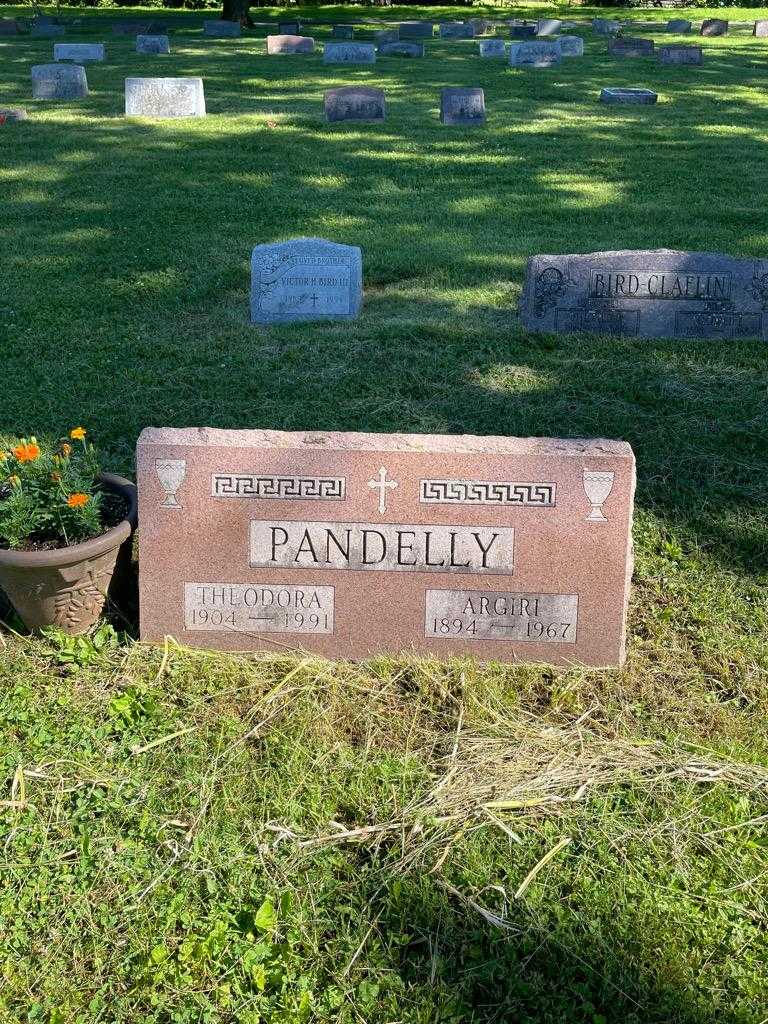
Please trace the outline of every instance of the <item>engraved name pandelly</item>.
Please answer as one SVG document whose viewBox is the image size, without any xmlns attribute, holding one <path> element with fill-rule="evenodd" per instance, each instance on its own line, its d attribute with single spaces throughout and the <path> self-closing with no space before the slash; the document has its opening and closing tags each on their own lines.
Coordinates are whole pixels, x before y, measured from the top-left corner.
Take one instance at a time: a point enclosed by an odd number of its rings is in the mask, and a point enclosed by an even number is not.
<svg viewBox="0 0 768 1024">
<path fill-rule="evenodd" d="M 553 507 L 555 503 L 556 484 L 552 483 L 521 483 L 506 481 L 483 481 L 422 479 L 420 483 L 420 503 L 429 504 L 496 504 L 543 507 Z"/>
<path fill-rule="evenodd" d="M 260 499 L 309 500 L 324 500 L 343 501 L 346 497 L 346 478 L 324 477 L 302 477 L 244 474 L 212 474 L 212 497 L 232 497 Z"/>
</svg>

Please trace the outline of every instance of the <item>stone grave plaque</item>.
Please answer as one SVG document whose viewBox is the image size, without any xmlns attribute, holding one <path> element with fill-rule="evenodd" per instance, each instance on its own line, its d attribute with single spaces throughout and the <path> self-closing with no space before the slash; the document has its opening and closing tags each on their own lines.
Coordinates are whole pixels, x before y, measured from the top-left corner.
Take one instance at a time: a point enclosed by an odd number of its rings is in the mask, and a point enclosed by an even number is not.
<svg viewBox="0 0 768 1024">
<path fill-rule="evenodd" d="M 703 65 L 703 52 L 701 46 L 685 45 L 664 45 L 659 48 L 657 52 L 659 63 L 666 65 Z"/>
<path fill-rule="evenodd" d="M 559 41 L 532 41 L 530 42 L 511 42 L 509 49 L 509 62 L 511 66 L 518 67 L 549 68 L 562 62 L 562 53 Z"/>
<path fill-rule="evenodd" d="M 646 338 L 734 340 L 741 339 L 768 339 L 768 260 L 740 259 L 716 253 L 661 250 L 600 252 L 576 255 L 538 255 L 528 260 L 521 310 L 522 323 L 529 329 L 558 333 L 591 332 Z"/>
<path fill-rule="evenodd" d="M 648 105 L 656 104 L 659 95 L 651 90 L 640 88 L 606 87 L 601 90 L 599 98 L 601 102 L 609 104 Z"/>
<path fill-rule="evenodd" d="M 284 21 L 278 23 L 278 33 L 282 35 L 300 35 L 301 31 L 301 26 L 299 21 Z"/>
<path fill-rule="evenodd" d="M 521 40 L 534 39 L 536 36 L 536 25 L 512 25 L 510 31 L 510 37 L 514 40 Z"/>
<path fill-rule="evenodd" d="M 287 242 L 257 245 L 252 252 L 251 323 L 268 325 L 323 320 L 352 320 L 358 316 L 362 300 L 362 253 L 359 247 L 340 244 L 317 238 L 298 238 Z M 364 94 L 362 101 L 348 100 L 351 110 L 360 112 L 358 119 L 373 120 L 369 115 L 383 106 L 383 92 L 362 87 L 349 87 Z M 364 95 L 371 92 L 381 94 L 372 101 Z"/>
<path fill-rule="evenodd" d="M 392 29 L 381 30 L 374 32 L 374 40 L 378 47 L 379 45 L 385 44 L 399 41 L 399 28 L 394 28 Z"/>
<path fill-rule="evenodd" d="M 501 59 L 506 59 L 506 46 L 503 39 L 488 39 L 479 41 L 479 55 L 484 58 Z"/>
<path fill-rule="evenodd" d="M 351 25 L 334 25 L 332 29 L 332 38 L 340 40 L 352 40 L 354 37 L 354 27 Z"/>
<path fill-rule="evenodd" d="M 39 65 L 31 67 L 32 91 L 32 98 L 36 100 L 74 100 L 88 97 L 89 93 L 85 69 L 81 66 L 58 63 Z"/>
<path fill-rule="evenodd" d="M 162 119 L 205 116 L 206 112 L 202 77 L 147 77 L 145 78 L 126 78 L 125 83 L 125 116 L 144 117 Z"/>
<path fill-rule="evenodd" d="M 72 61 L 76 63 L 93 62 L 100 62 L 105 60 L 105 49 L 104 44 L 64 43 L 55 43 L 54 48 L 54 61 Z"/>
<path fill-rule="evenodd" d="M 601 35 L 612 36 L 618 34 L 623 27 L 621 22 L 613 20 L 601 18 L 594 18 L 592 21 L 592 27 L 594 31 Z"/>
<path fill-rule="evenodd" d="M 284 652 L 292 647 L 329 657 L 359 659 L 379 654 L 472 655 L 484 660 L 618 666 L 624 659 L 627 604 L 632 566 L 631 532 L 635 475 L 634 456 L 628 443 L 606 440 L 408 435 L 147 428 L 138 440 L 141 639 L 160 643 L 167 634 L 188 645 L 225 650 Z"/>
<path fill-rule="evenodd" d="M 140 54 L 153 55 L 170 53 L 170 43 L 168 35 L 137 35 L 136 40 L 136 52 Z"/>
<path fill-rule="evenodd" d="M 563 24 L 561 20 L 555 19 L 540 19 L 536 25 L 536 35 L 540 37 L 557 35 L 561 30 Z"/>
<path fill-rule="evenodd" d="M 19 122 L 27 119 L 27 111 L 23 108 L 12 108 L 0 107 L 0 125 L 11 122 Z"/>
<path fill-rule="evenodd" d="M 570 35 L 562 35 L 558 37 L 558 42 L 560 46 L 563 58 L 580 57 L 584 55 L 584 41 L 580 36 Z"/>
<path fill-rule="evenodd" d="M 631 58 L 651 56 L 654 52 L 654 41 L 649 39 L 622 37 L 610 39 L 608 45 L 608 52 L 611 56 Z"/>
<path fill-rule="evenodd" d="M 324 111 L 328 122 L 353 121 L 376 122 L 384 121 L 386 117 L 385 93 L 380 88 L 361 86 L 349 86 L 326 91 L 324 95 Z"/>
<path fill-rule="evenodd" d="M 692 22 L 686 19 L 671 19 L 666 26 L 666 31 L 670 33 L 679 34 L 689 34 L 692 28 Z"/>
<path fill-rule="evenodd" d="M 439 23 L 439 34 L 441 39 L 471 39 L 475 37 L 475 32 L 474 28 L 471 24 L 463 22 L 452 22 L 448 23 Z"/>
<path fill-rule="evenodd" d="M 467 23 L 473 28 L 475 37 L 483 35 L 491 31 L 492 27 L 492 23 L 485 19 L 478 18 L 474 19 L 468 19 Z"/>
<path fill-rule="evenodd" d="M 446 87 L 441 90 L 440 113 L 441 123 L 448 125 L 478 125 L 485 123 L 485 111 L 484 92 L 482 88 Z"/>
<path fill-rule="evenodd" d="M 241 27 L 239 22 L 226 20 L 217 20 L 207 20 L 203 22 L 203 31 L 206 36 L 216 38 L 235 38 L 241 36 Z"/>
<path fill-rule="evenodd" d="M 756 37 L 768 37 L 768 20 L 758 20 L 754 23 L 753 30 L 753 35 Z"/>
<path fill-rule="evenodd" d="M 314 53 L 315 42 L 313 38 L 290 34 L 267 35 L 267 54 L 272 55 L 299 54 Z"/>
<path fill-rule="evenodd" d="M 419 22 L 404 22 L 399 24 L 399 35 L 401 39 L 409 39 L 432 38 L 434 33 L 434 27 L 433 23 Z"/>
<path fill-rule="evenodd" d="M 701 24 L 700 35 L 710 37 L 727 35 L 729 24 L 728 20 L 718 19 L 707 19 Z"/>
<path fill-rule="evenodd" d="M 379 44 L 377 51 L 380 56 L 394 56 L 410 58 L 419 58 L 424 57 L 425 48 L 423 43 L 414 42 L 403 40 L 402 41 Z"/>
<path fill-rule="evenodd" d="M 374 43 L 336 42 L 326 42 L 323 51 L 323 63 L 373 64 L 376 60 L 376 51 Z"/>
</svg>

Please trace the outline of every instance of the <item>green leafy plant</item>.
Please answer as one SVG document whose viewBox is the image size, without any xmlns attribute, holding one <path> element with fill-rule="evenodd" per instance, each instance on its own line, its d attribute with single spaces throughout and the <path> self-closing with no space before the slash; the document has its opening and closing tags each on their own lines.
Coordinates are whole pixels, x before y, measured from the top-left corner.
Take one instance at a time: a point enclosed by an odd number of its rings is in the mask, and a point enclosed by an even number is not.
<svg viewBox="0 0 768 1024">
<path fill-rule="evenodd" d="M 81 426 L 70 430 L 69 438 L 53 441 L 32 436 L 19 438 L 0 438 L 0 546 L 12 549 L 57 548 L 80 542 L 103 532 L 102 512 L 103 494 L 98 490 L 99 462 L 94 446 L 85 440 L 86 432 Z"/>
</svg>

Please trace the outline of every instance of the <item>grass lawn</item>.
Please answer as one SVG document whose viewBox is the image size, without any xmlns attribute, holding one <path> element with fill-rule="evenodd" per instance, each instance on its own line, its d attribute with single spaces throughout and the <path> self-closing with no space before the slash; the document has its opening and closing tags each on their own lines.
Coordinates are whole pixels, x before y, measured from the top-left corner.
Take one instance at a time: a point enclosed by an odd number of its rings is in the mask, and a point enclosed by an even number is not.
<svg viewBox="0 0 768 1024">
<path fill-rule="evenodd" d="M 51 60 L 53 40 L 0 37 L 0 106 L 27 106 L 29 121 L 0 128 L 0 367 L 0 434 L 88 428 L 110 470 L 132 474 L 134 441 L 144 425 L 600 436 L 628 439 L 637 454 L 636 564 L 626 668 L 613 673 L 383 658 L 357 667 L 297 657 L 227 657 L 137 645 L 130 614 L 82 645 L 0 631 L 0 1021 L 63 1024 L 323 1022 L 406 1024 L 759 1024 L 768 1020 L 768 363 L 764 344 L 526 335 L 515 313 L 528 254 L 622 248 L 712 249 L 750 258 L 768 254 L 768 42 L 742 29 L 704 41 L 704 67 L 659 67 L 653 59 L 613 60 L 585 23 L 598 9 L 529 4 L 471 12 L 583 18 L 587 55 L 549 71 L 520 71 L 477 57 L 475 42 L 432 40 L 424 60 L 381 59 L 374 67 L 323 67 L 322 56 L 266 58 L 263 25 L 235 41 L 202 38 L 203 12 L 63 10 L 82 22 L 67 39 L 107 42 L 107 63 L 87 66 L 91 97 L 78 103 L 31 102 L 29 66 Z M 358 322 L 264 329 L 248 325 L 249 254 L 253 244 L 308 234 L 362 246 L 366 300 Z M 122 116 L 125 76 L 202 75 L 209 114 L 205 119 L 151 123 Z M 325 125 L 322 92 L 350 82 L 384 87 L 389 113 L 384 125 Z M 443 128 L 437 118 L 440 86 L 483 86 L 489 115 L 485 128 Z M 170 57 L 140 57 L 109 23 L 149 15 L 172 25 Z M 467 8 L 332 8 L 299 13 L 336 20 L 467 17 Z M 603 107 L 596 99 L 602 85 L 650 86 L 661 94 L 656 107 Z M 767 10 L 690 10 L 748 23 Z M 652 10 L 617 14 L 659 24 L 686 12 Z M 256 20 L 274 22 L 287 10 L 253 9 Z"/>
</svg>

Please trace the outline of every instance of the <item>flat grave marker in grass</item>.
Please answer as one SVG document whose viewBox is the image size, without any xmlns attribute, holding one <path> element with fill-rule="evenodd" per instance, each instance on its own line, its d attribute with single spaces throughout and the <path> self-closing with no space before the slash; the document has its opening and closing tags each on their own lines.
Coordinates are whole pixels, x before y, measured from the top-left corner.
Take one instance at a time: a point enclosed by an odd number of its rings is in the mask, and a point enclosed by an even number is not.
<svg viewBox="0 0 768 1024">
<path fill-rule="evenodd" d="M 27 111 L 23 108 L 12 108 L 0 107 L 0 124 L 3 124 L 19 122 L 27 119 Z"/>
<path fill-rule="evenodd" d="M 145 77 L 141 78 L 126 78 L 125 83 L 125 116 L 145 117 L 159 119 L 168 119 L 190 117 L 201 117 L 206 115 L 203 81 L 200 77 Z"/>
<path fill-rule="evenodd" d="M 209 37 L 218 38 L 235 38 L 241 36 L 241 27 L 239 22 L 224 20 L 214 20 L 204 20 L 203 27 L 204 34 Z"/>
<path fill-rule="evenodd" d="M 657 51 L 657 55 L 659 63 L 665 65 L 703 65 L 703 52 L 701 46 L 685 45 L 666 45 L 660 47 Z"/>
<path fill-rule="evenodd" d="M 140 54 L 149 55 L 166 54 L 170 54 L 170 43 L 168 35 L 137 35 L 136 40 L 136 52 Z"/>
<path fill-rule="evenodd" d="M 350 25 L 337 25 L 339 24 L 333 26 L 332 31 L 332 38 L 339 40 L 352 40 L 354 37 L 354 26 Z"/>
<path fill-rule="evenodd" d="M 560 333 L 589 332 L 633 337 L 705 340 L 768 339 L 768 260 L 738 259 L 718 253 L 657 250 L 598 252 L 574 255 L 537 255 L 528 260 L 520 314 L 526 329 Z"/>
<path fill-rule="evenodd" d="M 612 104 L 643 105 L 651 105 L 657 103 L 658 94 L 652 90 L 641 88 L 613 87 L 606 87 L 601 90 L 599 98 L 601 103 Z"/>
<path fill-rule="evenodd" d="M 32 99 L 37 100 L 75 100 L 85 98 L 89 95 L 86 72 L 82 66 L 57 63 L 38 65 L 31 67 L 32 91 Z"/>
<path fill-rule="evenodd" d="M 655 45 L 653 40 L 640 38 L 619 37 L 611 39 L 608 44 L 608 53 L 612 56 L 616 57 L 633 58 L 650 56 L 654 53 Z"/>
<path fill-rule="evenodd" d="M 54 61 L 72 61 L 77 63 L 90 62 L 103 62 L 105 58 L 105 44 L 71 43 L 56 43 L 54 47 Z"/>
<path fill-rule="evenodd" d="M 297 21 L 284 21 L 278 23 L 278 33 L 282 35 L 293 35 L 298 36 L 301 32 L 301 24 Z"/>
<path fill-rule="evenodd" d="M 686 19 L 672 19 L 667 22 L 666 29 L 667 32 L 675 34 L 688 34 L 692 29 L 692 22 Z"/>
<path fill-rule="evenodd" d="M 409 58 L 423 58 L 425 53 L 425 48 L 423 43 L 414 42 L 406 40 L 399 40 L 401 41 L 384 43 L 378 45 L 377 49 L 380 56 L 393 56 Z"/>
<path fill-rule="evenodd" d="M 509 64 L 515 67 L 548 68 L 561 63 L 562 59 L 562 52 L 559 41 L 533 41 L 529 42 L 511 42 L 509 49 Z"/>
<path fill-rule="evenodd" d="M 326 42 L 323 49 L 323 63 L 374 64 L 376 60 L 376 49 L 374 43 L 368 43 L 340 42 Z"/>
<path fill-rule="evenodd" d="M 483 89 L 474 87 L 446 87 L 441 90 L 440 113 L 441 124 L 450 125 L 479 125 L 484 123 L 486 115 Z"/>
<path fill-rule="evenodd" d="M 430 22 L 404 22 L 399 24 L 398 28 L 400 39 L 406 39 L 413 38 L 417 39 L 422 38 L 432 38 L 434 34 L 434 25 Z"/>
<path fill-rule="evenodd" d="M 142 640 L 158 642 L 169 634 L 186 644 L 225 650 L 278 651 L 297 646 L 333 658 L 355 658 L 405 651 L 439 656 L 474 655 L 483 659 L 614 666 L 623 662 L 627 603 L 631 572 L 631 531 L 635 470 L 631 446 L 620 441 L 426 435 L 146 428 L 137 447 L 140 517 L 140 599 Z"/>
<path fill-rule="evenodd" d="M 702 22 L 700 30 L 700 35 L 708 37 L 723 36 L 728 35 L 729 21 L 721 19 L 708 19 Z"/>
<path fill-rule="evenodd" d="M 506 45 L 503 39 L 488 39 L 479 41 L 479 53 L 482 58 L 499 59 L 506 59 Z"/>
<path fill-rule="evenodd" d="M 351 320 L 358 316 L 362 300 L 362 254 L 360 248 L 317 238 L 301 238 L 279 243 L 256 245 L 251 260 L 251 322 L 261 324 L 293 323 L 320 320 Z M 354 86 L 326 92 L 325 108 L 330 120 L 383 120 L 384 95 L 382 90 L 363 86 Z"/>
<path fill-rule="evenodd" d="M 536 35 L 536 25 L 513 25 L 510 29 L 510 37 L 514 40 L 521 40 L 534 39 Z"/>
<path fill-rule="evenodd" d="M 313 38 L 290 34 L 267 35 L 267 54 L 272 55 L 301 54 L 314 53 L 315 42 Z"/>
</svg>

